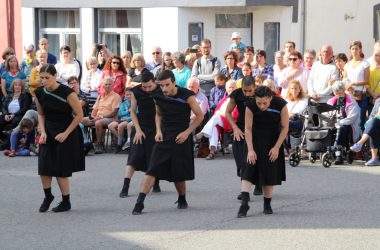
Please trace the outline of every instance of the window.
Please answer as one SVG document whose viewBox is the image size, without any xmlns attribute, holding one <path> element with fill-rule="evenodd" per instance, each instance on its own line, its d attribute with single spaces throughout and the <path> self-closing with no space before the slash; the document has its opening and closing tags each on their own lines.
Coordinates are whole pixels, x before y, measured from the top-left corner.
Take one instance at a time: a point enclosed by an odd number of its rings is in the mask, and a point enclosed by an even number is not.
<svg viewBox="0 0 380 250">
<path fill-rule="evenodd" d="M 56 56 L 59 61 L 59 50 L 61 46 L 66 45 L 70 46 L 71 50 L 72 56 L 80 60 L 81 60 L 81 51 L 80 28 L 80 23 L 79 10 L 54 10 L 40 9 L 38 12 L 38 17 L 39 37 L 46 37 L 49 41 L 49 53 L 50 53 Z"/>
<path fill-rule="evenodd" d="M 267 55 L 266 62 L 268 64 L 274 64 L 274 53 L 279 50 L 280 44 L 280 23 L 276 22 L 265 22 L 264 25 L 264 51 L 265 49 Z"/>
<path fill-rule="evenodd" d="M 216 14 L 216 28 L 251 28 L 252 13 L 247 13 L 245 14 Z"/>
<path fill-rule="evenodd" d="M 124 51 L 127 50 L 131 51 L 133 53 L 142 53 L 141 16 L 141 9 L 126 9 L 122 10 L 108 9 L 100 9 L 97 11 L 98 19 L 97 17 L 98 23 L 97 22 L 98 32 L 98 42 L 106 44 L 109 50 L 119 55 Z"/>
<path fill-rule="evenodd" d="M 373 15 L 374 21 L 373 26 L 374 24 L 374 37 L 375 41 L 379 40 L 380 38 L 380 4 L 378 4 L 374 6 Z"/>
</svg>

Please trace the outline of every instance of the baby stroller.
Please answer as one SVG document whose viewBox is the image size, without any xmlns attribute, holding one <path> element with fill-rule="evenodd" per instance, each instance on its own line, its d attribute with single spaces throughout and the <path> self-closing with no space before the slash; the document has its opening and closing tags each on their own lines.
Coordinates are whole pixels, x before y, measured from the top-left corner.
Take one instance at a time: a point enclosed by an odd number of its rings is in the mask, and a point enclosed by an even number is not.
<svg viewBox="0 0 380 250">
<path fill-rule="evenodd" d="M 293 167 L 298 166 L 301 160 L 301 150 L 303 149 L 309 153 L 309 158 L 310 162 L 314 163 L 317 158 L 317 153 L 322 154 L 326 153 L 329 147 L 333 145 L 336 134 L 335 120 L 325 113 L 335 110 L 339 110 L 339 106 L 332 106 L 325 103 L 318 103 L 309 98 L 307 109 L 305 115 L 305 119 L 303 136 L 300 144 L 296 146 L 295 151 L 289 155 L 289 164 Z M 325 161 L 323 161 L 323 155 L 321 156 L 323 166 L 331 165 L 332 161 L 329 157 L 325 157 Z"/>
</svg>

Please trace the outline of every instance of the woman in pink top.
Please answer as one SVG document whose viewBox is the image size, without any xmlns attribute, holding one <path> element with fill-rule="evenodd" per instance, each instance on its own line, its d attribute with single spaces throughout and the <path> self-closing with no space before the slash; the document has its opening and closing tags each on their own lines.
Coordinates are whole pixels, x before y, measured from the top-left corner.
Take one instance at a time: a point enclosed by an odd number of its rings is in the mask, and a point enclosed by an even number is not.
<svg viewBox="0 0 380 250">
<path fill-rule="evenodd" d="M 100 78 L 100 82 L 106 77 L 110 77 L 112 78 L 114 83 L 113 90 L 116 93 L 122 98 L 124 97 L 124 94 L 126 86 L 127 73 L 124 67 L 124 65 L 122 59 L 118 56 L 114 55 L 114 56 L 109 57 L 103 69 L 103 72 Z M 100 84 L 98 89 L 100 96 L 104 91 L 101 84 Z"/>
</svg>

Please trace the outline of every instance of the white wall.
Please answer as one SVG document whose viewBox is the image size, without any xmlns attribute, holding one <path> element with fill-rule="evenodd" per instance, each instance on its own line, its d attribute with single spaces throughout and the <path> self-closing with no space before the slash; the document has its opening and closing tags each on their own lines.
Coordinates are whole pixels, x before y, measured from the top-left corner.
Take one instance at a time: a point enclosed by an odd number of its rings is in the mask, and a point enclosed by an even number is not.
<svg viewBox="0 0 380 250">
<path fill-rule="evenodd" d="M 23 47 L 27 45 L 32 44 L 34 45 L 37 50 L 38 48 L 38 44 L 35 44 L 35 39 L 36 35 L 39 36 L 33 31 L 35 30 L 34 25 L 35 23 L 34 8 L 27 8 L 23 7 L 21 10 L 22 20 L 22 45 Z M 25 52 L 23 49 L 23 57 L 26 57 Z"/>
<path fill-rule="evenodd" d="M 80 11 L 81 34 L 82 54 L 82 65 L 83 71 L 84 73 L 87 69 L 85 63 L 86 65 L 86 60 L 91 56 L 92 52 L 92 45 L 94 42 L 94 9 L 92 8 L 81 8 Z"/>
<path fill-rule="evenodd" d="M 322 45 L 328 43 L 332 45 L 335 53 L 348 53 L 349 44 L 353 41 L 360 40 L 363 45 L 364 54 L 367 56 L 371 55 L 374 41 L 373 34 L 373 6 L 379 2 L 376 0 L 334 0 L 333 2 L 330 0 L 319 0 L 317 1 L 307 1 L 306 20 L 306 42 L 305 46 L 309 48 L 313 48 L 318 51 Z M 354 15 L 353 19 L 344 20 L 344 14 Z"/>
<path fill-rule="evenodd" d="M 174 51 L 178 50 L 178 41 L 179 37 L 178 30 L 178 8 L 175 7 L 171 8 L 142 8 L 142 22 L 143 44 L 143 53 L 146 60 L 150 61 L 152 57 L 151 53 L 154 46 L 160 46 L 163 52 L 170 51 Z"/>
</svg>

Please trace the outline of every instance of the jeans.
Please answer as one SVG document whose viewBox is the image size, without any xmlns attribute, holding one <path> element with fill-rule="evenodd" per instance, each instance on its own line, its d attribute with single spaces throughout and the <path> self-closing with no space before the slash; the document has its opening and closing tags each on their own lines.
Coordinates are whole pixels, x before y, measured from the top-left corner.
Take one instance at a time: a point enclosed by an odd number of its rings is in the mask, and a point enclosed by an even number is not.
<svg viewBox="0 0 380 250">
<path fill-rule="evenodd" d="M 364 131 L 364 134 L 368 134 L 370 138 L 370 148 L 372 149 L 376 148 L 380 148 L 380 119 L 373 118 L 367 121 L 365 129 Z"/>
<path fill-rule="evenodd" d="M 352 129 L 350 125 L 341 125 L 339 129 L 339 135 L 337 139 L 337 144 L 346 148 L 348 149 L 351 138 L 350 138 L 352 134 Z"/>
<path fill-rule="evenodd" d="M 356 100 L 360 108 L 360 126 L 363 131 L 364 129 L 364 125 L 366 121 L 366 116 L 368 105 L 368 98 L 365 93 L 364 95 L 363 93 L 361 100 Z"/>
<path fill-rule="evenodd" d="M 12 131 L 10 138 L 10 149 L 14 151 L 17 151 L 18 148 L 20 143 L 19 142 L 23 137 L 26 141 L 24 149 L 25 148 L 29 148 L 30 144 L 34 141 L 34 131 L 27 134 L 22 133 L 24 132 L 18 131 Z"/>
</svg>

